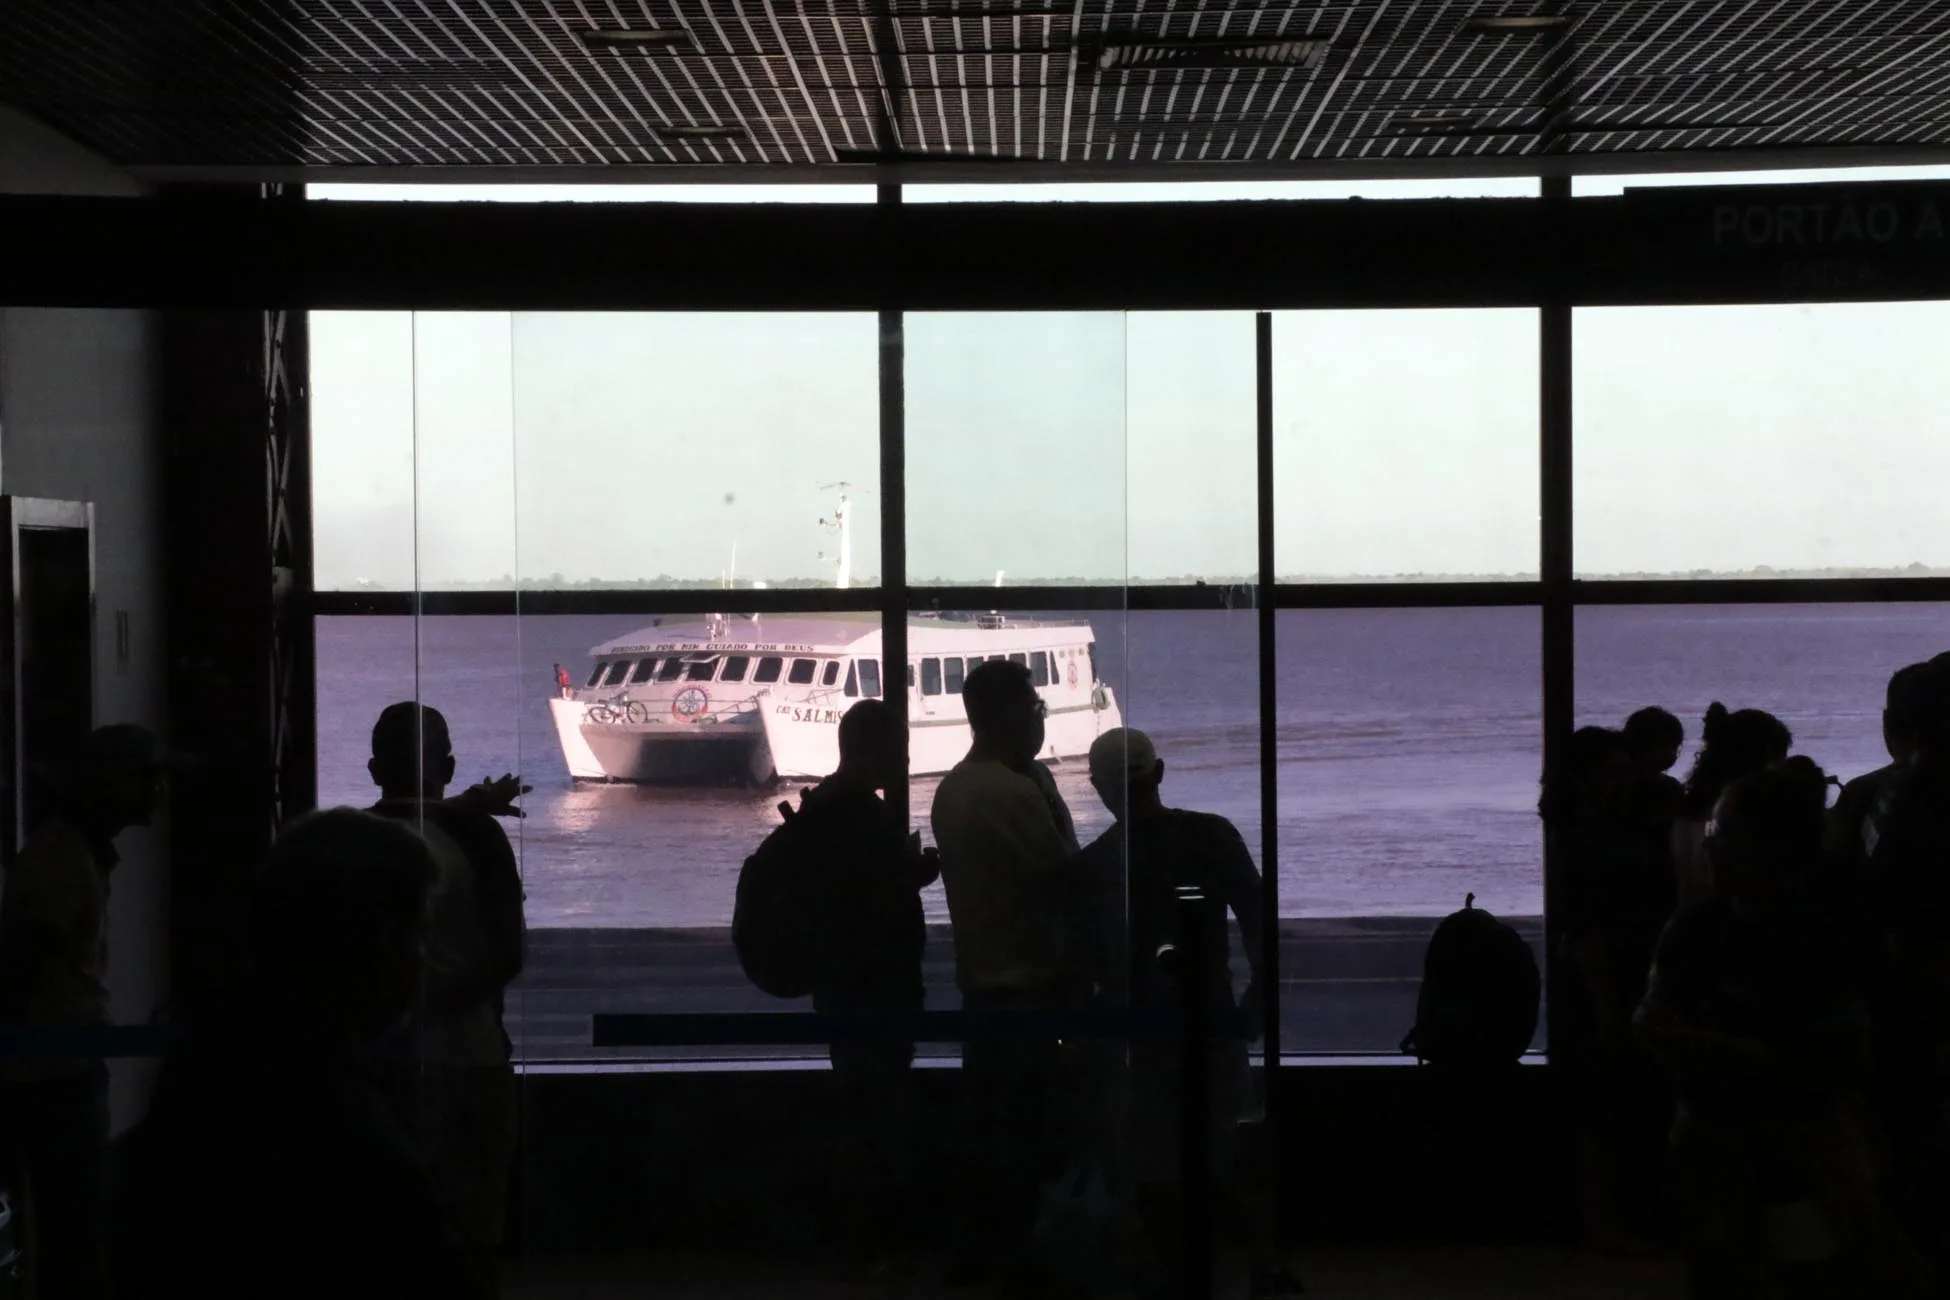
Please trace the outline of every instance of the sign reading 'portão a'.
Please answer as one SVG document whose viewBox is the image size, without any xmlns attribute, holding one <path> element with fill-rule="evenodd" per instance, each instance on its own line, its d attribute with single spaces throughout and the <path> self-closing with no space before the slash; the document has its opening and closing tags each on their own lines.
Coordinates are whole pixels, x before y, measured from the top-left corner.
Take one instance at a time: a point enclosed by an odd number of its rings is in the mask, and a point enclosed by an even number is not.
<svg viewBox="0 0 1950 1300">
<path fill-rule="evenodd" d="M 1639 264 L 1661 279 L 1684 280 L 1692 293 L 1743 296 L 1806 298 L 1936 296 L 1950 288 L 1950 185 L 1899 182 L 1840 185 L 1796 185 L 1627 191 L 1631 236 L 1645 257 L 1654 245 L 1653 231 L 1663 227 L 1665 258 Z"/>
</svg>

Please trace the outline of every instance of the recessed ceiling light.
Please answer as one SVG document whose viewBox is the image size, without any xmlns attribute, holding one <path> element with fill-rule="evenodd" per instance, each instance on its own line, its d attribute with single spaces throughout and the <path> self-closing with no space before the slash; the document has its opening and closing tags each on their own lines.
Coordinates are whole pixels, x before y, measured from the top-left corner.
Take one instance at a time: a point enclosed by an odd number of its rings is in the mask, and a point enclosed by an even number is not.
<svg viewBox="0 0 1950 1300">
<path fill-rule="evenodd" d="M 1565 15 L 1485 15 L 1472 17 L 1466 21 L 1466 26 L 1477 31 L 1513 33 L 1522 32 L 1540 32 L 1560 29 L 1569 25 L 1571 19 Z"/>
<path fill-rule="evenodd" d="M 684 28 L 602 28 L 583 31 L 580 35 L 583 45 L 592 48 L 662 47 L 687 42 L 690 36 Z"/>
<path fill-rule="evenodd" d="M 698 140 L 713 140 L 743 138 L 746 134 L 745 129 L 735 125 L 693 124 L 679 124 L 654 128 L 656 133 L 668 138 Z"/>
<path fill-rule="evenodd" d="M 1412 114 L 1394 116 L 1387 124 L 1389 130 L 1396 133 L 1417 134 L 1437 134 L 1458 133 L 1472 130 L 1478 126 L 1478 118 L 1475 114 L 1459 112 Z"/>
<path fill-rule="evenodd" d="M 1110 42 L 1097 48 L 1095 61 L 1101 70 L 1152 68 L 1318 67 L 1329 45 L 1325 40 L 1166 40 Z"/>
</svg>

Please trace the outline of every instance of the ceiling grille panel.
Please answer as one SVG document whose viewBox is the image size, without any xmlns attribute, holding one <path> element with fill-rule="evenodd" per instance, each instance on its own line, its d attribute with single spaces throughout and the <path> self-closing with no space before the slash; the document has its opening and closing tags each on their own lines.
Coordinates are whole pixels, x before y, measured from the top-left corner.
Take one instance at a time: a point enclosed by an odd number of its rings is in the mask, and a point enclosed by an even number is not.
<svg viewBox="0 0 1950 1300">
<path fill-rule="evenodd" d="M 1233 163 L 1294 168 L 1324 161 L 1818 149 L 1831 146 L 1929 147 L 1950 144 L 1950 5 L 1824 0 L 888 0 L 8 0 L 0 9 L 0 97 L 125 164 L 140 167 L 395 167 L 822 166 L 931 158 L 1053 164 Z"/>
</svg>

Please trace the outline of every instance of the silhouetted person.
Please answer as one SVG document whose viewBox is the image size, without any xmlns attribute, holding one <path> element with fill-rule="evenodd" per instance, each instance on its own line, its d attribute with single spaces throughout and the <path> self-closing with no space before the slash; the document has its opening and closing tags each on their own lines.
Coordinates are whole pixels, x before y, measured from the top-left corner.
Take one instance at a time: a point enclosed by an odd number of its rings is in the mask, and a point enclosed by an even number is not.
<svg viewBox="0 0 1950 1300">
<path fill-rule="evenodd" d="M 1747 709 L 1731 712 L 1717 701 L 1708 708 L 1702 727 L 1702 746 L 1687 780 L 1670 839 L 1679 907 L 1689 907 L 1710 898 L 1715 891 L 1705 843 L 1707 825 L 1720 795 L 1734 782 L 1785 758 L 1792 746 L 1792 733 L 1780 720 L 1763 710 Z"/>
<path fill-rule="evenodd" d="M 1669 773 L 1678 762 L 1684 741 L 1684 726 L 1677 717 L 1663 708 L 1649 706 L 1633 712 L 1625 723 L 1623 738 L 1629 750 L 1638 785 L 1637 797 L 1644 807 L 1645 815 L 1654 820 L 1670 821 L 1677 813 L 1685 787 Z"/>
<path fill-rule="evenodd" d="M 795 824 L 810 838 L 808 860 L 821 873 L 816 893 L 823 933 L 813 998 L 815 1010 L 838 1017 L 913 1016 L 924 1008 L 923 958 L 927 933 L 919 892 L 939 876 L 938 861 L 883 801 L 879 793 L 900 780 L 907 767 L 908 728 L 897 710 L 883 700 L 867 699 L 852 706 L 839 722 L 840 767 L 805 795 Z M 912 1041 L 877 1040 L 834 1042 L 829 1052 L 842 1108 L 843 1187 L 856 1251 L 883 1265 L 903 1232 L 902 1188 L 909 1167 Z"/>
<path fill-rule="evenodd" d="M 373 812 L 408 824 L 426 839 L 438 869 L 429 901 L 424 998 L 415 1019 L 405 1095 L 410 1099 L 410 1124 L 468 1242 L 489 1258 L 502 1242 L 509 1182 L 517 1140 L 517 1087 L 502 1017 L 505 990 L 523 968 L 522 882 L 505 832 L 478 805 L 485 797 L 480 786 L 457 802 L 443 799 L 455 768 L 446 720 L 438 711 L 407 701 L 384 709 L 373 730 L 369 770 L 382 795 Z"/>
<path fill-rule="evenodd" d="M 1586 1246 L 1607 1253 L 1642 1253 L 1658 1186 L 1657 1151 L 1668 1120 L 1660 1074 L 1631 1032 L 1632 1018 L 1645 992 L 1654 949 L 1675 902 L 1670 865 L 1648 828 L 1647 813 L 1639 801 L 1645 775 L 1623 733 L 1587 726 L 1573 733 L 1566 762 L 1546 781 L 1539 809 L 1555 842 L 1562 955 L 1573 976 L 1553 1010 L 1553 1061 L 1574 1083 L 1578 1117 L 1581 1219 Z"/>
<path fill-rule="evenodd" d="M 1899 669 L 1888 682 L 1882 719 L 1883 736 L 1890 763 L 1847 782 L 1830 816 L 1828 845 L 1831 853 L 1845 860 L 1865 860 L 1868 854 L 1862 838 L 1872 809 L 1896 773 L 1914 757 L 1917 744 L 1917 730 L 1928 663 L 1917 663 Z"/>
<path fill-rule="evenodd" d="M 0 1025 L 35 1030 L 88 1030 L 109 1024 L 110 996 L 106 981 L 109 879 L 119 859 L 113 841 L 125 828 L 149 825 L 159 796 L 164 764 L 154 736 L 137 725 L 100 727 L 84 740 L 75 762 L 61 776 L 55 811 L 35 830 L 7 873 L 0 908 Z M 89 1298 L 105 1294 L 108 1071 L 103 1059 L 44 1058 L 0 1061 L 0 1122 L 7 1136 L 16 1193 L 25 1193 L 28 1269 L 41 1296 Z"/>
<path fill-rule="evenodd" d="M 479 1297 L 490 1293 L 479 1255 L 465 1246 L 430 1175 L 375 1081 L 371 1047 L 409 1017 L 419 988 L 428 894 L 437 873 L 428 844 L 402 825 L 352 809 L 334 809 L 298 821 L 280 838 L 254 884 L 246 975 L 218 1010 L 188 1028 L 181 1052 L 165 1064 L 144 1130 L 129 1227 L 134 1274 L 121 1281 L 124 1295 L 218 1300 Z"/>
<path fill-rule="evenodd" d="M 1869 854 L 1866 878 L 1881 944 L 1874 1000 L 1877 1108 L 1893 1156 L 1897 1203 L 1918 1244 L 1935 1250 L 1940 1266 L 1950 1268 L 1942 1224 L 1950 1214 L 1950 959 L 1950 654 L 1934 658 L 1915 682 L 1916 723 L 1912 756 L 1886 779 L 1875 800 L 1862 838 Z"/>
<path fill-rule="evenodd" d="M 1048 1013 L 1081 1006 L 1084 996 L 1076 922 L 1080 913 L 1082 876 L 1059 819 L 1053 785 L 1034 774 L 1045 737 L 1045 710 L 1026 666 L 991 659 L 967 675 L 962 698 L 974 739 L 968 756 L 942 779 L 933 802 L 932 821 L 954 935 L 958 984 L 965 1009 L 977 1014 Z M 1061 1042 L 1053 1032 L 1045 1037 L 972 1038 L 964 1046 L 961 1080 L 967 1160 L 961 1253 L 950 1279 L 961 1282 L 1013 1269 L 1027 1243 L 1039 1186 L 1062 1166 L 1069 1124 L 1063 1109 L 1069 1082 Z"/>
<path fill-rule="evenodd" d="M 1856 938 L 1840 925 L 1820 883 L 1827 782 L 1811 761 L 1799 757 L 1735 780 L 1716 802 L 1708 844 L 1717 885 L 1716 896 L 1676 916 L 1660 942 L 1651 985 L 1638 1017 L 1639 1033 L 1674 1077 L 1682 1101 L 1673 1134 L 1673 1156 L 1695 1295 L 1760 1296 L 1771 1294 L 1769 1224 L 1791 1206 L 1812 1204 L 1818 1215 L 1804 1230 L 1832 1238 L 1835 1249 L 1869 1251 L 1880 1234 L 1875 1179 L 1860 1115 L 1871 1060 Z"/>
<path fill-rule="evenodd" d="M 1183 972 L 1166 973 L 1157 956 L 1166 944 L 1181 944 L 1177 899 L 1180 888 L 1195 888 L 1202 894 L 1205 966 L 1190 976 L 1207 998 L 1215 1026 L 1242 1020 L 1255 1039 L 1260 1032 L 1260 982 L 1263 976 L 1261 878 L 1245 843 L 1232 823 L 1216 815 L 1168 808 L 1161 797 L 1166 767 L 1144 732 L 1120 728 L 1101 734 L 1088 754 L 1092 784 L 1117 823 L 1084 850 L 1082 864 L 1096 888 L 1126 902 L 1128 920 L 1121 942 L 1108 945 L 1115 963 L 1102 980 L 1114 1000 L 1141 1014 L 1180 1006 Z M 1243 1143 L 1241 1128 L 1258 1116 L 1247 1039 L 1221 1035 L 1211 1044 L 1208 1080 L 1213 1184 L 1240 1223 L 1250 1251 L 1251 1292 L 1256 1298 L 1299 1294 L 1298 1283 L 1282 1263 L 1277 1245 L 1263 1139 Z M 1129 1104 L 1125 1166 L 1137 1190 L 1138 1208 L 1149 1240 L 1158 1248 L 1166 1278 L 1177 1279 L 1183 1264 L 1179 1152 L 1181 1056 L 1177 1042 L 1140 1037 L 1129 1048 Z M 1236 919 L 1250 978 L 1244 998 L 1235 995 L 1229 957 L 1228 911 Z"/>
</svg>

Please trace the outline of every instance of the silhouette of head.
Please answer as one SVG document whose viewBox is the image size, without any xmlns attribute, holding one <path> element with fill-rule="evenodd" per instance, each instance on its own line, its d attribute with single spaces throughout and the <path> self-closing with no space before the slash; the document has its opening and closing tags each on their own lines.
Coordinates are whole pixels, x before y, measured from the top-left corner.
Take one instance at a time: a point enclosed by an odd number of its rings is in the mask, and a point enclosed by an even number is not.
<svg viewBox="0 0 1950 1300">
<path fill-rule="evenodd" d="M 1036 693 L 1028 667 L 1001 659 L 989 659 L 967 675 L 963 689 L 963 703 L 976 744 L 1003 761 L 1018 766 L 1033 762 L 1041 752 L 1045 736 L 1045 706 Z"/>
<path fill-rule="evenodd" d="M 72 788 L 66 792 L 67 803 L 73 814 L 91 822 L 101 831 L 112 836 L 132 826 L 150 826 L 158 803 L 166 769 L 165 758 L 155 736 L 147 728 L 132 724 L 114 724 L 95 729 L 81 743 L 72 778 Z"/>
<path fill-rule="evenodd" d="M 857 776 L 877 789 L 883 789 L 899 780 L 906 767 L 908 755 L 908 733 L 905 721 L 893 706 L 881 699 L 863 699 L 851 707 L 841 719 L 838 728 L 841 771 Z"/>
<path fill-rule="evenodd" d="M 1703 721 L 1702 746 L 1687 781 L 1682 809 L 1688 816 L 1709 817 L 1722 793 L 1734 782 L 1785 759 L 1792 746 L 1792 734 L 1784 723 L 1765 711 L 1754 709 L 1731 711 L 1717 701 L 1710 706 Z"/>
<path fill-rule="evenodd" d="M 1089 750 L 1089 770 L 1092 784 L 1106 808 L 1120 823 L 1134 813 L 1144 814 L 1160 806 L 1165 767 L 1149 737 L 1137 729 L 1113 728 L 1099 736 Z"/>
<path fill-rule="evenodd" d="M 1906 665 L 1892 675 L 1887 687 L 1882 722 L 1885 746 L 1892 760 L 1902 763 L 1912 757 L 1916 751 L 1918 726 L 1928 705 L 1930 667 L 1929 662 Z"/>
<path fill-rule="evenodd" d="M 426 843 L 405 825 L 347 807 L 312 814 L 292 824 L 275 844 L 257 880 L 253 900 L 252 950 L 255 991 L 296 1021 L 362 1042 L 374 1040 L 398 1025 L 411 1010 L 420 988 L 422 930 L 435 866 Z"/>
<path fill-rule="evenodd" d="M 1749 900 L 1766 899 L 1810 875 L 1820 863 L 1827 808 L 1828 777 L 1809 757 L 1795 756 L 1769 765 L 1732 781 L 1716 802 L 1706 841 L 1716 888 L 1729 896 Z"/>
<path fill-rule="evenodd" d="M 1630 790 L 1634 772 L 1630 748 L 1623 733 L 1606 727 L 1586 726 L 1572 733 L 1563 762 L 1545 780 L 1539 806 L 1540 815 L 1551 825 L 1567 824 L 1577 819 L 1621 808 Z"/>
<path fill-rule="evenodd" d="M 409 701 L 387 706 L 373 727 L 369 772 L 385 797 L 441 797 L 454 776 L 455 766 L 447 722 L 438 710 Z"/>
<path fill-rule="evenodd" d="M 1927 670 L 1916 679 L 1916 703 L 1917 713 L 1915 729 L 1916 754 L 1937 763 L 1950 758 L 1950 651 L 1931 658 L 1926 665 Z"/>
<path fill-rule="evenodd" d="M 1663 708 L 1652 706 L 1635 711 L 1625 723 L 1624 736 L 1630 748 L 1634 763 L 1648 776 L 1666 772 L 1677 763 L 1684 740 L 1684 728 L 1677 717 Z"/>
</svg>

